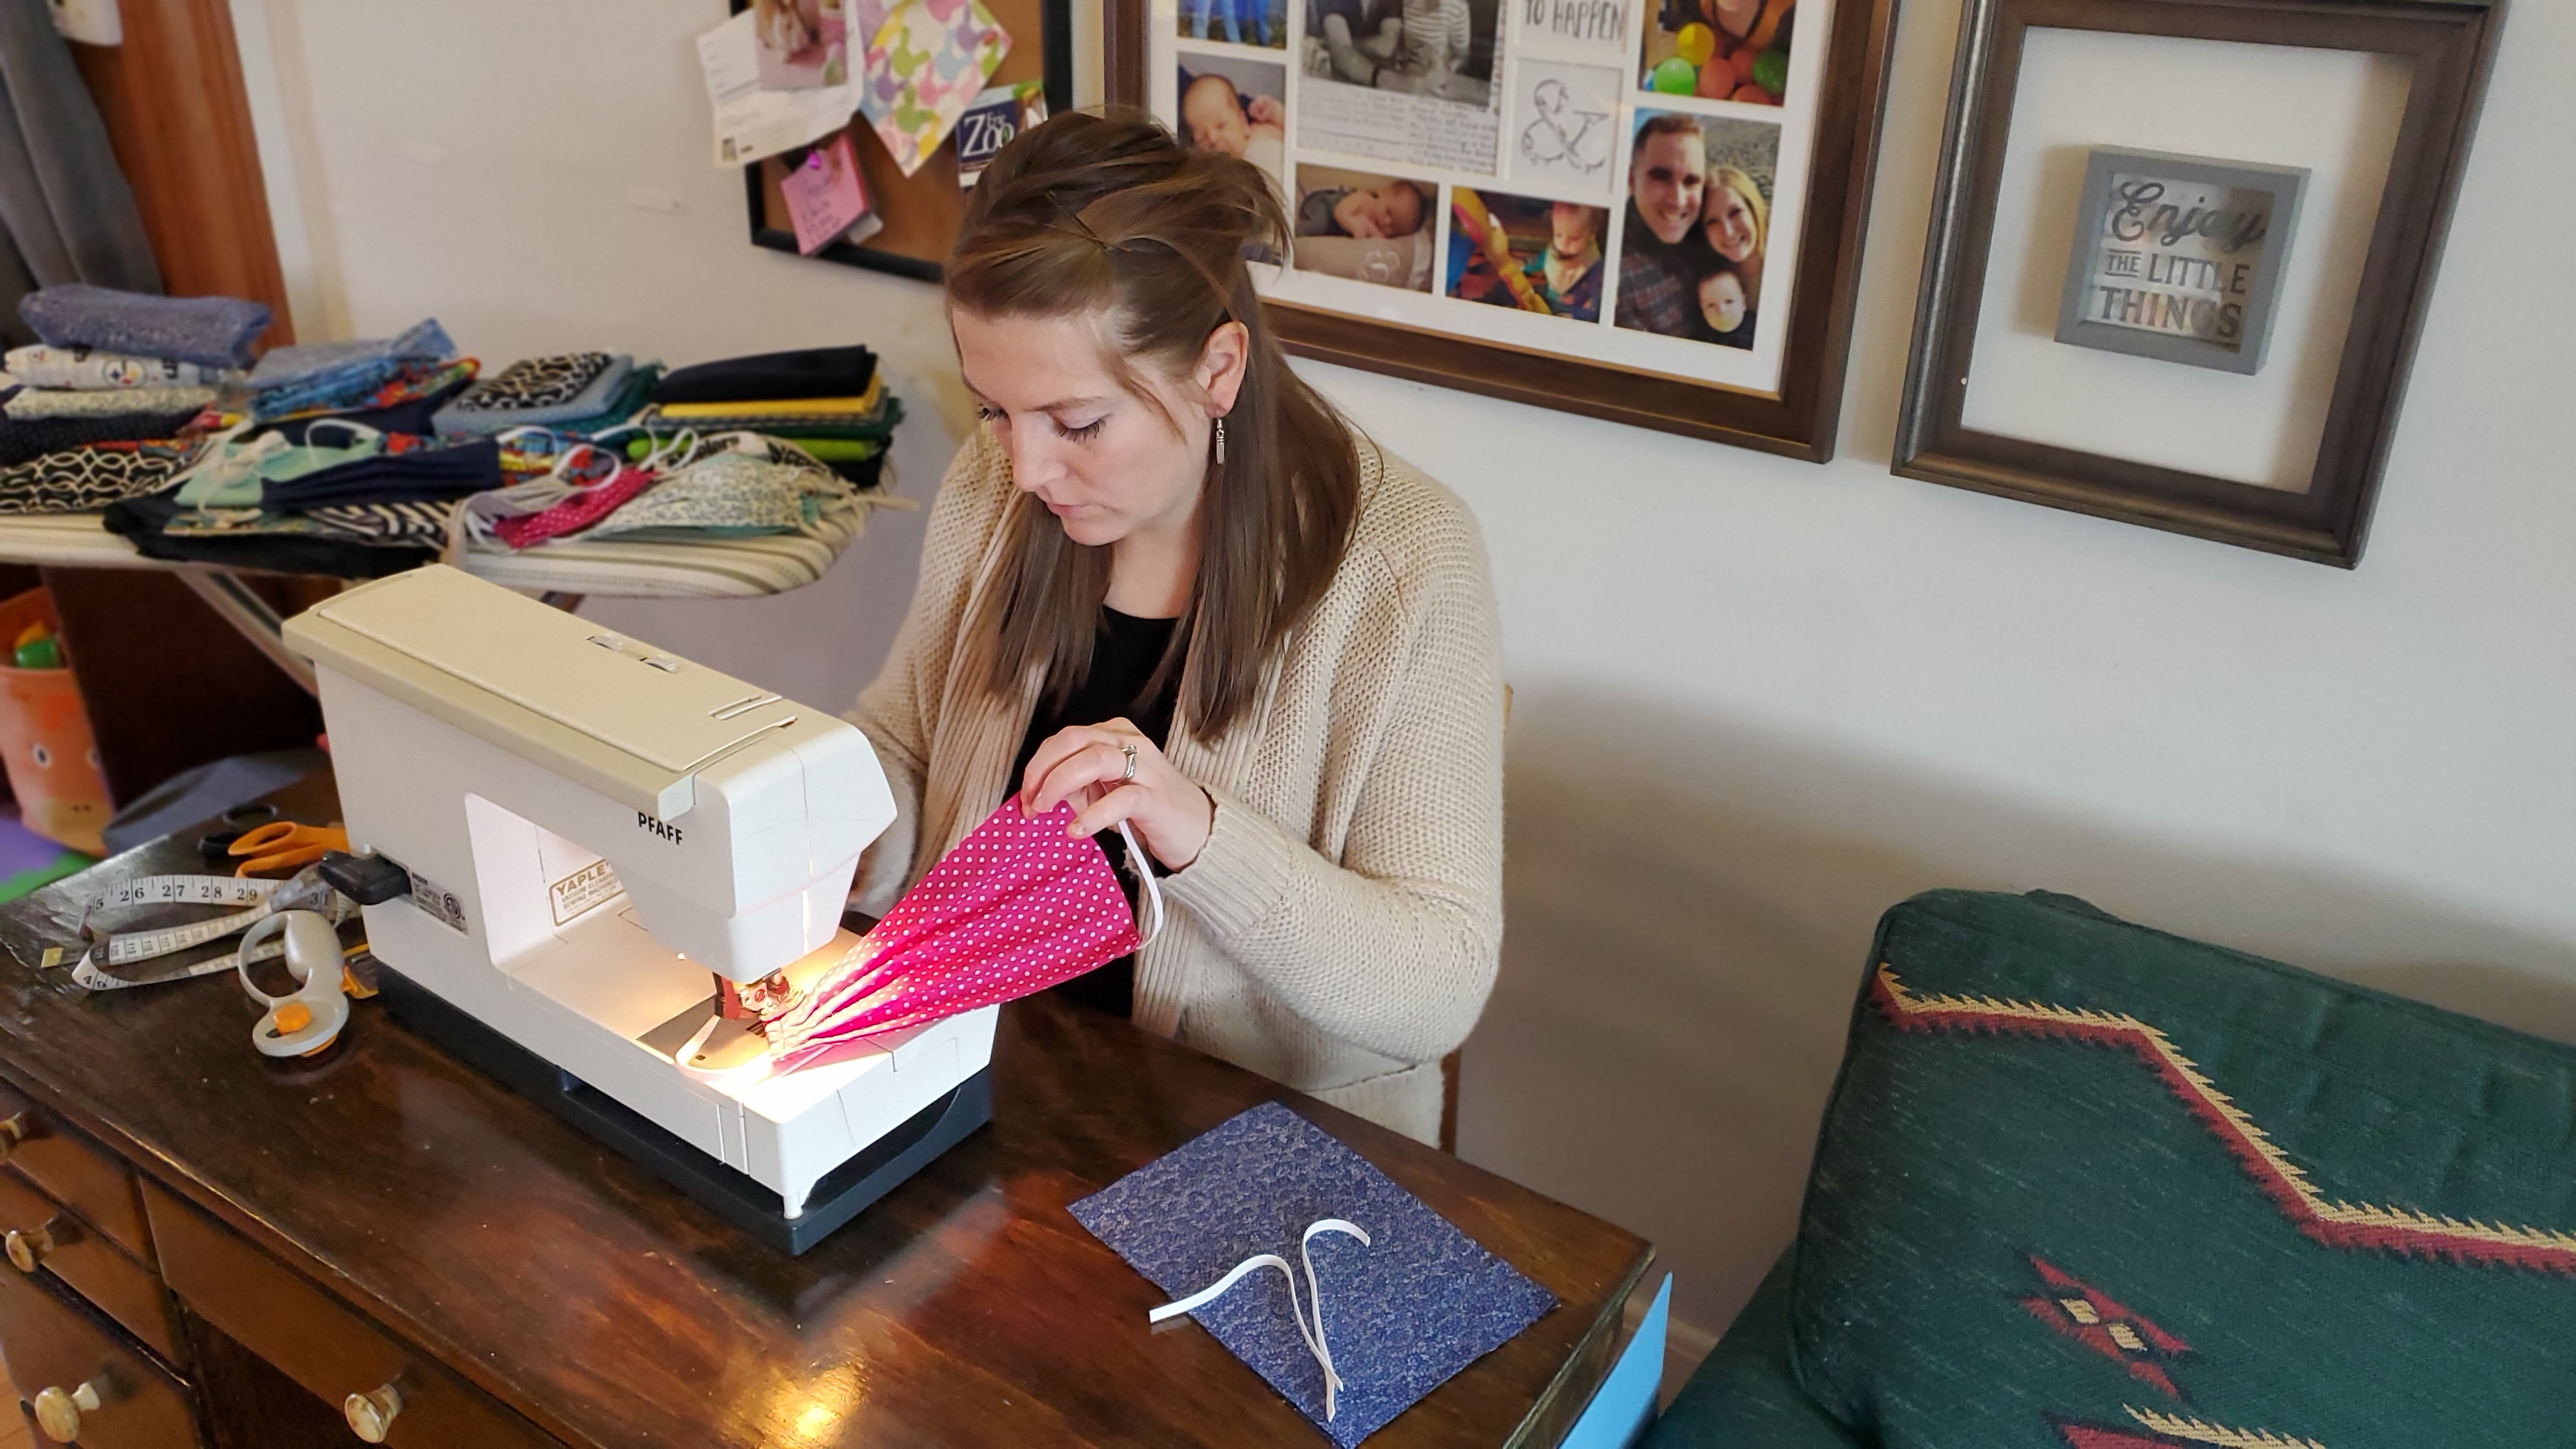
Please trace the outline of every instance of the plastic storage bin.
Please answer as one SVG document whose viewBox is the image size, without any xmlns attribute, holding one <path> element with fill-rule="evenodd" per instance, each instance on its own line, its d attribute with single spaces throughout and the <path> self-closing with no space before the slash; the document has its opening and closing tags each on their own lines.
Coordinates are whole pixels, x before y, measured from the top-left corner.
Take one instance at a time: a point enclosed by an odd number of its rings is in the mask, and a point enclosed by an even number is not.
<svg viewBox="0 0 2576 1449">
<path fill-rule="evenodd" d="M 101 834 L 112 812 L 94 738 L 71 668 L 25 669 L 10 667 L 8 654 L 0 652 L 0 757 L 26 829 L 91 856 L 105 854 Z M 40 588 L 0 603 L 0 651 L 30 624 L 41 622 L 58 633 L 60 626 L 47 592 Z"/>
</svg>

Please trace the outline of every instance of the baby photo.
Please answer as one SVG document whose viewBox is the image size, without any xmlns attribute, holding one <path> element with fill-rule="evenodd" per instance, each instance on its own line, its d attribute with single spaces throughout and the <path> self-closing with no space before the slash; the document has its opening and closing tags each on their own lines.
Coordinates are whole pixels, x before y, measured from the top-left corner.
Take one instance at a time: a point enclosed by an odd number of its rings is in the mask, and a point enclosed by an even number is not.
<svg viewBox="0 0 2576 1449">
<path fill-rule="evenodd" d="M 1210 40 L 1283 49 L 1287 43 L 1287 0 L 1180 0 L 1178 33 L 1183 39 Z"/>
<path fill-rule="evenodd" d="M 841 85 L 847 81 L 849 40 L 844 0 L 753 0 L 757 66 L 762 89 L 787 90 Z"/>
<path fill-rule="evenodd" d="M 1665 112 L 1642 113 L 1632 147 L 1624 227 L 1616 276 L 1615 326 L 1748 350 L 1754 345 L 1780 129 L 1766 122 Z"/>
<path fill-rule="evenodd" d="M 1603 241 L 1609 213 L 1603 207 L 1516 196 L 1451 186 L 1446 296 L 1587 322 L 1598 321 L 1605 275 Z"/>
<path fill-rule="evenodd" d="M 1308 165 L 1298 167 L 1292 264 L 1294 269 L 1423 292 L 1431 291 L 1436 187 L 1432 184 L 1334 167 Z"/>
<path fill-rule="evenodd" d="M 1500 41 L 1501 0 L 1308 0 L 1303 70 L 1315 78 L 1364 88 L 1410 93 L 1482 108 L 1490 103 Z"/>
<path fill-rule="evenodd" d="M 1283 63 L 1186 52 L 1179 60 L 1178 91 L 1179 136 L 1185 145 L 1248 160 L 1268 174 L 1285 196 L 1285 67 Z"/>
</svg>

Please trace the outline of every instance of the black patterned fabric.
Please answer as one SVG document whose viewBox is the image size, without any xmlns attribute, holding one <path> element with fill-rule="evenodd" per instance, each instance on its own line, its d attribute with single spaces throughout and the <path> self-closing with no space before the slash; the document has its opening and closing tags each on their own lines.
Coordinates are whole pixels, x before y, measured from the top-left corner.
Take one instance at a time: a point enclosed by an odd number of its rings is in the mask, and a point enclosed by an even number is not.
<svg viewBox="0 0 2576 1449">
<path fill-rule="evenodd" d="M 576 399 L 611 366 L 612 356 L 602 351 L 519 360 L 494 375 L 478 382 L 453 404 L 457 413 L 511 411 L 558 406 Z"/>
<path fill-rule="evenodd" d="M 102 418 L 64 418 L 23 421 L 0 419 L 0 468 L 30 462 L 50 454 L 89 445 L 114 442 L 164 442 L 175 439 L 197 416 L 197 409 L 165 414 Z"/>
<path fill-rule="evenodd" d="M 321 507 L 305 513 L 323 536 L 377 545 L 443 547 L 456 504 L 452 502 L 403 502 Z"/>
<path fill-rule="evenodd" d="M 0 469 L 0 515 L 62 514 L 100 510 L 111 504 L 164 487 L 194 453 L 194 446 L 156 443 L 110 443 L 58 451 Z"/>
</svg>

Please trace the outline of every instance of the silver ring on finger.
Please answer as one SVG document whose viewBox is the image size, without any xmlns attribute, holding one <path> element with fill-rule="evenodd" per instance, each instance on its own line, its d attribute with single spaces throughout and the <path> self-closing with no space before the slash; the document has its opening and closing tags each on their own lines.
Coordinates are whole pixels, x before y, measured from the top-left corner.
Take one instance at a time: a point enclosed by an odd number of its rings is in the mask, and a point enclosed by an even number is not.
<svg viewBox="0 0 2576 1449">
<path fill-rule="evenodd" d="M 1136 746 L 1132 743 L 1121 743 L 1124 759 L 1124 766 L 1121 779 L 1123 784 L 1133 782 L 1137 775 L 1139 755 Z"/>
</svg>

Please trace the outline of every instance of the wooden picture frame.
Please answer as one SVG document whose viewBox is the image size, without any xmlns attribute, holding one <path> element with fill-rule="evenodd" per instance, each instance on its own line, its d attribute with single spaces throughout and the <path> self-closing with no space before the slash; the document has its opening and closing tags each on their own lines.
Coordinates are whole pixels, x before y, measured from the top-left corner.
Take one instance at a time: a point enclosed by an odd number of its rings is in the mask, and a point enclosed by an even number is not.
<svg viewBox="0 0 2576 1449">
<path fill-rule="evenodd" d="M 1498 398 L 1820 462 L 1833 457 L 1893 35 L 1894 0 L 1835 0 L 1829 19 L 1818 91 L 1776 392 L 1725 386 L 1695 377 L 1584 358 L 1387 320 L 1361 311 L 1273 299 L 1270 311 L 1285 347 L 1297 355 Z M 1155 12 L 1150 0 L 1104 0 L 1104 89 L 1111 106 L 1151 110 Z M 1634 0 L 1639 17 L 1659 0 Z"/>
<path fill-rule="evenodd" d="M 1951 100 L 1893 468 L 1897 474 L 2344 567 L 2360 556 L 2502 19 L 2502 0 L 1966 0 L 1956 56 Z M 2029 32 L 2045 28 L 2372 54 L 2402 63 L 2411 74 L 2384 187 L 2371 223 L 2321 434 L 2302 492 L 1975 429 L 1963 422 L 1989 284 L 2012 286 L 2014 278 L 1988 278 L 2008 144 Z"/>
<path fill-rule="evenodd" d="M 953 137 L 907 178 L 865 117 L 854 116 L 847 128 L 871 202 L 886 226 L 860 245 L 838 240 L 813 254 L 815 258 L 938 284 L 964 210 Z M 1073 101 L 1072 0 L 985 0 L 1014 43 L 987 84 L 1040 80 L 1050 112 L 1071 108 Z M 743 167 L 750 242 L 762 248 L 796 255 L 799 250 L 779 188 L 791 162 L 809 147 Z M 749 0 L 729 0 L 733 13 L 749 8 Z M 829 134 L 814 144 L 829 144 Z"/>
</svg>

